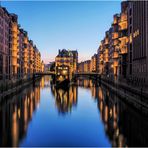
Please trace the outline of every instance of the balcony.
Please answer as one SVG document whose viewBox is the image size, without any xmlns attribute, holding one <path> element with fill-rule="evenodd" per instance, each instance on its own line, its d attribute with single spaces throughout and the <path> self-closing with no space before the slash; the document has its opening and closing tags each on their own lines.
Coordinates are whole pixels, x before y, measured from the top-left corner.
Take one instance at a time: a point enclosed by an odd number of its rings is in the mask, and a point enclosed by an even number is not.
<svg viewBox="0 0 148 148">
<path fill-rule="evenodd" d="M 13 45 L 18 45 L 18 40 L 17 39 L 13 39 L 12 42 Z"/>
<path fill-rule="evenodd" d="M 110 56 L 107 54 L 105 54 L 103 58 L 104 58 L 104 60 Z"/>
<path fill-rule="evenodd" d="M 28 54 L 28 52 L 27 48 L 24 48 L 23 52 L 24 54 Z"/>
<path fill-rule="evenodd" d="M 34 54 L 32 50 L 29 51 L 32 56 Z"/>
<path fill-rule="evenodd" d="M 108 45 L 109 43 L 109 39 L 107 37 L 105 40 L 105 45 Z"/>
<path fill-rule="evenodd" d="M 119 66 L 119 62 L 118 61 L 114 61 L 113 64 L 114 68 L 115 67 Z"/>
<path fill-rule="evenodd" d="M 12 57 L 16 57 L 15 58 L 17 57 L 17 52 L 12 52 Z"/>
<path fill-rule="evenodd" d="M 105 63 L 109 62 L 109 58 L 107 57 L 105 57 L 104 60 Z"/>
<path fill-rule="evenodd" d="M 12 57 L 12 61 L 11 61 L 13 66 L 17 66 L 17 58 Z"/>
<path fill-rule="evenodd" d="M 28 58 L 27 57 L 23 57 L 23 61 L 26 62 L 28 62 Z"/>
<path fill-rule="evenodd" d="M 17 33 L 18 32 L 17 25 L 13 25 L 12 30 L 10 31 L 15 32 Z"/>
<path fill-rule="evenodd" d="M 109 49 L 107 47 L 104 52 L 106 54 L 110 53 L 109 52 Z"/>
<path fill-rule="evenodd" d="M 103 58 L 103 54 L 100 54 L 99 58 L 101 58 L 99 59 Z"/>
<path fill-rule="evenodd" d="M 16 66 L 19 67 L 20 67 L 20 64 L 18 62 Z"/>
<path fill-rule="evenodd" d="M 99 54 L 103 54 L 103 50 L 101 50 L 100 49 Z"/>
<path fill-rule="evenodd" d="M 11 50 L 14 51 L 18 51 L 18 47 L 16 45 L 12 45 L 12 46 Z"/>
<path fill-rule="evenodd" d="M 100 65 L 101 64 L 105 63 L 102 61 L 104 60 L 100 61 Z"/>
<path fill-rule="evenodd" d="M 114 59 L 118 59 L 119 57 L 119 53 L 116 51 L 114 51 L 112 59 L 113 58 Z"/>
<path fill-rule="evenodd" d="M 26 68 L 29 66 L 27 65 L 29 64 L 25 63 L 22 65 Z"/>
<path fill-rule="evenodd" d="M 115 46 L 118 45 L 119 41 L 120 40 L 116 39 L 113 41 L 113 45 Z"/>
<path fill-rule="evenodd" d="M 115 17 L 113 21 L 113 25 L 119 24 L 118 23 L 118 19 L 116 18 Z"/>
<path fill-rule="evenodd" d="M 119 35 L 118 32 L 113 32 L 112 35 L 112 39 L 117 39 Z"/>
<path fill-rule="evenodd" d="M 127 21 L 127 14 L 123 13 L 121 13 L 120 20 L 120 22 Z"/>
<path fill-rule="evenodd" d="M 33 66 L 31 65 L 28 66 L 30 67 L 28 68 L 33 69 Z"/>
<path fill-rule="evenodd" d="M 125 36 L 121 38 L 119 38 L 120 42 L 120 46 L 122 49 L 122 46 L 125 46 L 128 42 L 128 38 L 129 37 Z"/>
<path fill-rule="evenodd" d="M 23 54 L 23 59 L 28 59 L 28 55 L 26 53 L 24 56 Z"/>
<path fill-rule="evenodd" d="M 33 61 L 33 56 L 31 56 L 29 57 L 30 61 Z"/>
<path fill-rule="evenodd" d="M 123 55 L 128 53 L 128 49 L 126 44 L 125 46 L 121 47 L 121 49 L 120 54 Z"/>
<path fill-rule="evenodd" d="M 119 30 L 126 30 L 128 26 L 127 23 L 127 21 L 122 21 L 124 22 L 120 22 L 119 25 Z"/>
<path fill-rule="evenodd" d="M 13 39 L 17 39 L 18 38 L 18 34 L 17 33 L 13 33 L 12 36 Z"/>
<path fill-rule="evenodd" d="M 103 61 L 103 56 L 98 59 L 101 61 Z"/>
</svg>

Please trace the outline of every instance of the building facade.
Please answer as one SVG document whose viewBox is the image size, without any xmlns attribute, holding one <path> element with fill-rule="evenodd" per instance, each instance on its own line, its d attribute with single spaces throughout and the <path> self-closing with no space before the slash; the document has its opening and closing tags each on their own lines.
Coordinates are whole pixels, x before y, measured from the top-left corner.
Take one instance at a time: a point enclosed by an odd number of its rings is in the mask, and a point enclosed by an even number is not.
<svg viewBox="0 0 148 148">
<path fill-rule="evenodd" d="M 90 72 L 91 70 L 91 60 L 88 60 L 84 61 L 84 72 Z"/>
<path fill-rule="evenodd" d="M 36 72 L 42 72 L 44 67 L 44 65 L 42 61 L 41 60 L 41 54 L 33 43 L 33 41 L 29 40 L 28 33 L 24 30 L 22 29 L 18 23 L 18 17 L 16 14 L 12 14 L 7 11 L 6 8 L 0 6 L 0 80 L 14 80 L 32 77 L 33 73 Z"/>
<path fill-rule="evenodd" d="M 79 73 L 84 72 L 91 72 L 91 60 L 85 60 L 87 61 L 80 62 L 78 65 L 78 72 L 81 72 Z"/>
<path fill-rule="evenodd" d="M 121 13 L 113 15 L 113 22 L 111 25 L 111 26 L 107 32 L 106 30 L 105 36 L 101 42 L 97 53 L 98 55 L 98 72 L 101 74 L 106 75 L 111 77 L 126 78 L 127 73 L 128 57 L 128 23 L 127 19 L 128 3 L 127 1 L 123 1 L 121 4 Z"/>
<path fill-rule="evenodd" d="M 10 22 L 9 15 L 8 11 L 4 8 L 0 7 L 0 80 L 9 78 L 10 70 L 9 62 L 10 63 L 9 57 L 10 59 L 9 54 L 9 28 L 10 28 L 9 26 Z"/>
<path fill-rule="evenodd" d="M 148 85 L 148 1 L 131 1 L 130 3 L 129 1 L 128 12 L 128 28 L 129 42 L 128 46 L 129 50 L 128 55 L 129 59 L 128 68 L 128 77 L 137 84 L 142 85 Z"/>
<path fill-rule="evenodd" d="M 69 75 L 70 78 L 72 78 L 73 73 L 77 72 L 78 62 L 78 53 L 77 51 L 73 51 L 64 49 L 60 50 L 59 51 L 59 52 L 55 59 L 56 74 L 59 75 L 61 75 L 62 72 L 63 74 L 64 75 L 63 71 L 64 73 L 65 71 L 65 75 Z"/>
<path fill-rule="evenodd" d="M 34 54 L 33 41 L 31 40 L 29 40 L 29 75 L 31 76 L 33 74 L 34 68 Z"/>
<path fill-rule="evenodd" d="M 135 85 L 142 86 L 147 86 L 148 84 L 148 29 L 148 2 L 146 1 L 125 1 L 121 2 L 121 13 L 113 15 L 113 22 L 111 26 L 107 32 L 106 31 L 104 39 L 101 42 L 97 52 L 98 62 L 97 61 L 98 67 L 98 73 L 114 78 L 116 78 L 119 80 L 123 80 L 123 79 L 131 82 Z"/>
<path fill-rule="evenodd" d="M 97 72 L 97 54 L 94 54 L 91 58 L 91 60 L 90 71 L 95 72 Z"/>
<path fill-rule="evenodd" d="M 19 65 L 20 67 L 19 62 L 19 31 L 18 20 L 18 16 L 14 14 L 10 14 L 10 20 L 11 18 L 10 25 L 10 31 L 11 29 L 10 36 L 10 75 L 11 79 L 17 79 L 19 76 Z"/>
</svg>

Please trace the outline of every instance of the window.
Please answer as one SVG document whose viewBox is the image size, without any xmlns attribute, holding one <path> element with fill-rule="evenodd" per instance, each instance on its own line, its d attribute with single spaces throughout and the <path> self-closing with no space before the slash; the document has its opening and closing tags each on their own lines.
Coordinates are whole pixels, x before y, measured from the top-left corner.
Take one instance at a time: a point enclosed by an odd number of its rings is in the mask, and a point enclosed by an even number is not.
<svg viewBox="0 0 148 148">
<path fill-rule="evenodd" d="M 4 56 L 0 55 L 0 74 L 3 74 L 3 57 Z"/>
<path fill-rule="evenodd" d="M 132 23 L 132 18 L 130 18 L 130 26 Z"/>
<path fill-rule="evenodd" d="M 132 63 L 132 53 L 130 53 L 130 63 Z"/>
<path fill-rule="evenodd" d="M 6 62 L 5 60 L 6 64 L 6 68 L 5 66 L 6 70 L 5 68 L 6 74 L 8 74 L 8 65 L 9 67 L 8 63 L 9 65 L 8 61 L 8 57 L 6 57 Z"/>
<path fill-rule="evenodd" d="M 130 42 L 130 51 L 132 51 L 132 44 Z"/>
<path fill-rule="evenodd" d="M 132 33 L 132 27 L 130 25 L 130 33 Z"/>
<path fill-rule="evenodd" d="M 130 76 L 132 73 L 132 64 L 130 64 Z"/>
<path fill-rule="evenodd" d="M 130 15 L 131 17 L 132 11 L 131 7 L 129 13 Z"/>
</svg>

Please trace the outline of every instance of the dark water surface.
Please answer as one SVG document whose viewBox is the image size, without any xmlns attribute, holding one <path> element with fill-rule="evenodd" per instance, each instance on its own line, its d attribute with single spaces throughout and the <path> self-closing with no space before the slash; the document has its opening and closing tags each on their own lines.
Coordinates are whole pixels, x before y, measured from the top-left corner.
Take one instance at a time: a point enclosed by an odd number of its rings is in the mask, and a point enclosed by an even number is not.
<svg viewBox="0 0 148 148">
<path fill-rule="evenodd" d="M 98 86 L 91 80 L 78 80 L 77 85 L 73 85 L 68 89 L 57 89 L 52 85 L 50 77 L 47 76 L 42 78 L 39 82 L 36 82 L 35 87 L 31 85 L 24 89 L 21 93 L 10 98 L 6 98 L 0 105 L 0 145 L 3 146 L 101 146 L 99 147 L 106 146 L 108 147 L 113 146 L 148 146 L 148 138 L 147 134 L 148 128 L 148 118 L 143 116 L 134 109 L 119 99 L 116 95 L 112 94 L 109 90 L 102 86 Z"/>
</svg>

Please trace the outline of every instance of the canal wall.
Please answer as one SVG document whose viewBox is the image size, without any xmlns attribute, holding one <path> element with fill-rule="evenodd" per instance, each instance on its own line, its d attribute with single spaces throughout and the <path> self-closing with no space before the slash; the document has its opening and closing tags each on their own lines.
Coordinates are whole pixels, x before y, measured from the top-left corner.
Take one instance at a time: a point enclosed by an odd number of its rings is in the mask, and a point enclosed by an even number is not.
<svg viewBox="0 0 148 148">
<path fill-rule="evenodd" d="M 129 84 L 124 83 L 116 81 L 111 80 L 107 78 L 101 77 L 101 81 L 98 82 L 102 84 L 103 85 L 104 85 L 117 95 L 122 99 L 127 102 L 129 103 L 144 113 L 148 114 L 148 93 L 147 88 L 142 88 L 142 87 L 140 88 L 132 86 Z"/>
<path fill-rule="evenodd" d="M 37 76 L 39 77 L 25 78 L 26 79 L 13 80 L 9 81 L 11 80 L 8 80 L 4 82 L 4 81 L 0 83 L 0 102 L 6 97 L 10 95 L 11 95 L 15 94 L 19 92 L 30 84 L 32 83 L 36 83 L 34 82 L 39 79 L 41 76 Z"/>
</svg>

